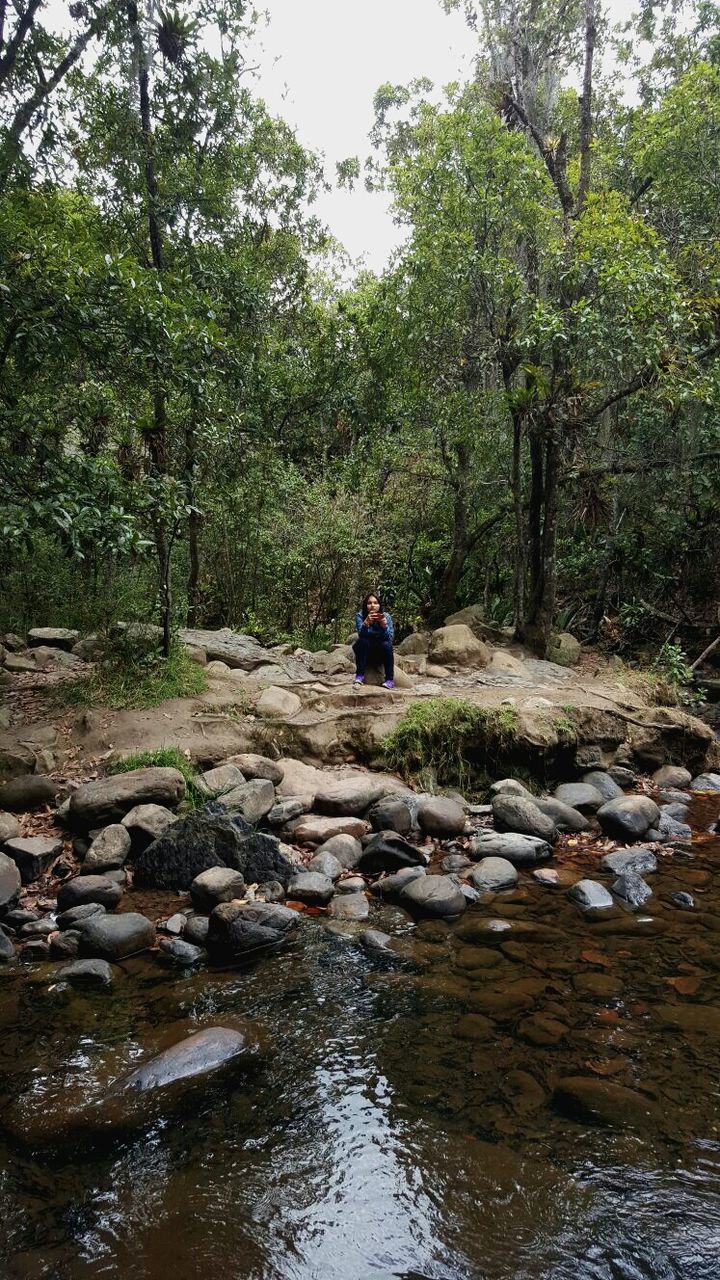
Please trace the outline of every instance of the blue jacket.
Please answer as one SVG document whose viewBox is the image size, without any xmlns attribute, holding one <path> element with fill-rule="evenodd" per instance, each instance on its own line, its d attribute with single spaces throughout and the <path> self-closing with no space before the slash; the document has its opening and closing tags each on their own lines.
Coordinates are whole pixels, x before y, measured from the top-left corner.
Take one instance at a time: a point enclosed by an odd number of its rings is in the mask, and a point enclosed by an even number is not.
<svg viewBox="0 0 720 1280">
<path fill-rule="evenodd" d="M 375 640 L 383 640 L 387 639 L 392 643 L 394 636 L 394 628 L 392 618 L 389 612 L 385 610 L 384 615 L 387 625 L 385 629 L 378 622 L 373 622 L 370 627 L 365 627 L 362 612 L 358 611 L 356 615 L 356 628 L 358 635 L 365 634 Z"/>
</svg>

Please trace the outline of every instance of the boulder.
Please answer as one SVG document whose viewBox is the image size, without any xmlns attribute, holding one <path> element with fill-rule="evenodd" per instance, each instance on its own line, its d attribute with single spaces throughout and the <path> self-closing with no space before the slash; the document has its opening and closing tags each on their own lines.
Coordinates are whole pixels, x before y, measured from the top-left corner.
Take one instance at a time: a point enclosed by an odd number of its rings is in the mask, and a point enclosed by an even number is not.
<svg viewBox="0 0 720 1280">
<path fill-rule="evenodd" d="M 273 784 L 269 780 L 253 779 L 235 787 L 218 797 L 218 801 L 224 810 L 232 814 L 240 813 L 249 824 L 255 825 L 272 809 L 275 803 L 275 793 Z"/>
<path fill-rule="evenodd" d="M 640 909 L 653 895 L 652 890 L 638 874 L 632 871 L 627 871 L 620 875 L 614 882 L 612 886 L 612 892 L 621 900 L 622 904 L 633 909 Z"/>
<path fill-rule="evenodd" d="M 73 961 L 60 967 L 54 975 L 55 979 L 60 982 L 66 982 L 73 986 L 83 988 L 106 988 L 112 985 L 113 977 L 113 971 L 111 965 L 105 960 L 96 958 Z"/>
<path fill-rule="evenodd" d="M 345 646 L 332 651 L 316 651 L 310 654 L 307 660 L 307 667 L 314 674 L 322 676 L 333 676 L 342 674 L 353 670 L 354 664 L 351 650 Z"/>
<path fill-rule="evenodd" d="M 28 633 L 27 643 L 29 648 L 34 648 L 40 646 L 49 646 L 63 651 L 70 652 L 75 644 L 80 638 L 80 631 L 62 628 L 39 627 L 31 629 Z"/>
<path fill-rule="evenodd" d="M 397 900 L 410 881 L 425 876 L 427 873 L 424 866 L 403 867 L 393 874 L 384 876 L 374 882 L 371 886 L 371 892 L 375 895 L 389 901 Z"/>
<path fill-rule="evenodd" d="M 558 830 L 562 832 L 575 833 L 585 830 L 590 826 L 589 820 L 578 810 L 553 797 L 545 797 L 543 798 L 533 798 L 533 802 L 541 812 L 552 819 Z"/>
<path fill-rule="evenodd" d="M 196 779 L 196 787 L 203 794 L 209 797 L 218 797 L 244 784 L 245 779 L 239 767 L 231 763 L 226 763 L 207 771 Z"/>
<path fill-rule="evenodd" d="M 282 782 L 284 773 L 282 765 L 268 757 L 252 753 L 239 753 L 230 757 L 223 763 L 235 765 L 241 772 L 246 780 L 263 779 L 272 782 L 275 787 Z"/>
<path fill-rule="evenodd" d="M 575 666 L 579 660 L 582 650 L 580 643 L 571 633 L 563 632 L 552 636 L 546 654 L 547 660 L 566 667 Z"/>
<path fill-rule="evenodd" d="M 663 843 L 689 842 L 692 837 L 692 830 L 688 824 L 678 820 L 666 813 L 661 813 L 657 828 L 658 838 Z"/>
<path fill-rule="evenodd" d="M 363 892 L 353 892 L 334 898 L 329 906 L 328 915 L 330 919 L 365 922 L 369 917 L 369 903 Z"/>
<path fill-rule="evenodd" d="M 429 651 L 431 639 L 431 633 L 427 632 L 415 632 L 404 638 L 396 647 L 396 652 L 403 656 L 426 656 Z"/>
<path fill-rule="evenodd" d="M 424 865 L 424 860 L 421 852 L 394 832 L 381 832 L 371 838 L 363 850 L 357 865 L 361 873 L 368 875 L 397 871 L 407 867 Z"/>
<path fill-rule="evenodd" d="M 260 714 L 271 717 L 293 718 L 300 710 L 302 703 L 298 695 L 286 689 L 270 685 L 259 697 L 256 704 L 256 709 Z"/>
<path fill-rule="evenodd" d="M 77 927 L 81 935 L 80 950 L 84 956 L 96 957 L 112 960 L 118 960 L 152 946 L 155 941 L 155 929 L 151 921 L 140 914 L 131 912 L 117 915 L 95 915 L 80 922 Z"/>
<path fill-rule="evenodd" d="M 102 830 L 92 843 L 82 863 L 81 874 L 101 874 L 107 870 L 123 867 L 130 853 L 131 845 L 131 837 L 126 827 L 120 824 L 112 824 Z"/>
<path fill-rule="evenodd" d="M 586 815 L 595 814 L 606 802 L 604 795 L 598 788 L 585 782 L 560 784 L 554 791 L 554 798 Z"/>
<path fill-rule="evenodd" d="M 582 777 L 582 783 L 592 787 L 599 792 L 605 802 L 621 797 L 623 793 L 622 789 L 609 773 L 603 770 L 591 770 Z"/>
<path fill-rule="evenodd" d="M 161 939 L 159 945 L 159 958 L 162 962 L 180 968 L 191 968 L 206 959 L 206 952 L 202 947 L 180 938 L 173 937 Z"/>
<path fill-rule="evenodd" d="M 604 833 L 614 839 L 623 840 L 641 839 L 649 829 L 656 825 L 660 816 L 658 806 L 648 797 L 634 795 L 611 801 L 603 805 L 597 812 L 597 819 Z"/>
<path fill-rule="evenodd" d="M 418 824 L 424 834 L 441 838 L 449 838 L 463 834 L 465 826 L 465 814 L 463 809 L 457 802 L 443 796 L 434 796 L 422 802 L 418 812 Z"/>
<path fill-rule="evenodd" d="M 665 765 L 656 770 L 652 775 L 653 781 L 659 789 L 688 789 L 693 779 L 690 771 L 682 767 L 670 765 Z"/>
<path fill-rule="evenodd" d="M 30 884 L 42 875 L 62 852 L 63 841 L 55 838 L 39 837 L 19 838 L 5 841 L 4 852 L 16 863 L 23 884 Z"/>
<path fill-rule="evenodd" d="M 348 834 L 341 834 L 332 837 L 318 848 L 316 856 L 325 855 L 330 855 L 339 863 L 343 869 L 354 869 L 357 865 L 362 854 L 362 846 L 359 840 Z"/>
<path fill-rule="evenodd" d="M 309 810 L 310 806 L 304 799 L 289 798 L 274 805 L 266 816 L 268 824 L 274 828 L 281 828 Z"/>
<path fill-rule="evenodd" d="M 649 849 L 637 848 L 632 850 L 618 850 L 603 857 L 600 864 L 602 870 L 620 876 L 629 873 L 634 873 L 639 876 L 655 873 L 658 867 L 656 855 Z"/>
<path fill-rule="evenodd" d="M 613 764 L 608 769 L 609 776 L 623 789 L 627 789 L 633 786 L 635 782 L 635 772 L 625 765 L 617 764 Z"/>
<path fill-rule="evenodd" d="M 323 817 L 313 814 L 309 814 L 291 825 L 292 840 L 298 843 L 311 845 L 322 844 L 328 841 L 334 836 L 344 834 L 352 836 L 358 839 L 370 830 L 370 824 L 360 818 L 352 817 Z"/>
<path fill-rule="evenodd" d="M 151 767 L 138 769 L 83 784 L 74 791 L 70 799 L 69 814 L 70 824 L 82 830 L 91 829 L 119 821 L 136 806 L 153 803 L 173 809 L 185 796 L 185 779 L 177 769 L 165 767 Z"/>
<path fill-rule="evenodd" d="M 55 804 L 57 788 L 51 778 L 41 775 L 26 774 L 12 778 L 0 785 L 0 808 L 16 812 L 21 812 Z"/>
<path fill-rule="evenodd" d="M 490 630 L 485 621 L 485 607 L 481 604 L 477 603 L 466 607 L 451 614 L 444 619 L 444 626 L 466 625 L 481 639 Z"/>
<path fill-rule="evenodd" d="M 517 833 L 532 836 L 551 843 L 556 837 L 556 828 L 553 819 L 541 812 L 532 800 L 528 798 L 501 793 L 493 798 L 492 805 L 494 823 L 497 831 Z"/>
<path fill-rule="evenodd" d="M 167 808 L 157 804 L 142 804 L 136 806 L 128 812 L 122 820 L 121 824 L 128 832 L 130 836 L 132 854 L 136 856 L 162 835 L 177 820 L 177 815 Z"/>
<path fill-rule="evenodd" d="M 485 667 L 490 659 L 490 652 L 487 646 L 473 634 L 472 630 L 467 625 L 457 624 L 440 628 L 432 633 L 429 652 L 429 658 L 433 664 L 469 667 Z"/>
<path fill-rule="evenodd" d="M 37 670 L 36 662 L 30 654 L 10 653 L 5 657 L 4 668 L 6 672 L 18 674 L 33 672 Z"/>
<path fill-rule="evenodd" d="M 193 906 L 199 912 L 209 914 L 220 902 L 227 902 L 244 897 L 246 888 L 244 877 L 240 872 L 227 867 L 212 867 L 198 875 L 190 885 L 190 895 Z"/>
<path fill-rule="evenodd" d="M 79 667 L 81 662 L 80 658 L 76 655 L 58 648 L 54 648 L 46 646 L 40 646 L 33 649 L 32 654 L 36 668 L 43 671 L 54 667 L 60 667 L 68 669 Z"/>
<path fill-rule="evenodd" d="M 518 881 L 518 873 L 515 867 L 507 859 L 496 857 L 485 857 L 473 868 L 468 877 L 474 887 L 481 892 L 494 892 L 515 887 Z"/>
<path fill-rule="evenodd" d="M 465 897 L 461 890 L 449 877 L 441 875 L 427 875 L 410 880 L 403 889 L 400 895 L 400 904 L 414 915 L 445 918 L 458 916 L 464 911 L 467 904 Z"/>
<path fill-rule="evenodd" d="M 0 853 L 0 909 L 4 909 L 17 898 L 20 891 L 21 883 L 20 871 L 16 862 L 4 853 Z"/>
<path fill-rule="evenodd" d="M 386 953 L 392 951 L 393 939 L 390 935 L 379 930 L 368 929 L 362 933 L 359 940 L 362 946 L 368 951 L 378 953 Z"/>
<path fill-rule="evenodd" d="M 611 895 L 603 885 L 590 879 L 584 879 L 577 882 L 569 891 L 568 896 L 580 906 L 583 910 L 590 911 L 605 909 L 613 906 L 613 900 Z"/>
<path fill-rule="evenodd" d="M 18 837 L 20 833 L 20 826 L 18 821 L 13 814 L 0 812 L 0 845 L 11 839 Z"/>
<path fill-rule="evenodd" d="M 314 905 L 325 906 L 333 896 L 334 892 L 333 881 L 326 875 L 313 871 L 302 871 L 296 873 L 288 884 L 287 891 L 288 899 Z"/>
<path fill-rule="evenodd" d="M 96 915 L 102 915 L 106 913 L 106 909 L 101 903 L 82 903 L 63 912 L 57 916 L 57 927 L 61 930 L 73 930 L 78 928 L 81 922 Z"/>
<path fill-rule="evenodd" d="M 107 877 L 99 875 L 77 876 L 61 885 L 57 895 L 57 905 L 59 912 L 63 913 L 78 905 L 91 903 L 99 904 L 112 912 L 122 899 L 122 888 Z"/>
<path fill-rule="evenodd" d="M 328 878 L 334 882 L 338 880 L 343 873 L 344 867 L 332 853 L 319 851 L 307 864 L 307 871 L 312 872 L 316 872 Z"/>
<path fill-rule="evenodd" d="M 224 962 L 230 962 L 248 957 L 252 954 L 270 947 L 276 947 L 287 940 L 299 921 L 298 914 L 280 904 L 256 903 L 247 906 L 231 903 L 219 904 L 210 915 L 207 939 L 207 948 L 212 958 Z"/>
<path fill-rule="evenodd" d="M 412 826 L 412 817 L 410 808 L 406 798 L 399 796 L 388 796 L 374 804 L 366 814 L 374 831 L 391 830 L 402 835 L 408 834 Z"/>
<path fill-rule="evenodd" d="M 178 820 L 140 854 L 135 862 L 135 883 L 141 887 L 189 889 L 191 882 L 202 872 L 212 867 L 229 867 L 239 871 L 243 836 L 249 832 L 249 827 L 238 824 L 224 814 L 213 814 L 197 810 Z"/>
<path fill-rule="evenodd" d="M 528 789 L 521 781 L 510 778 L 501 779 L 493 783 L 490 788 L 490 793 L 493 797 L 497 795 L 504 794 L 512 795 L 534 799 L 531 793 Z"/>
<path fill-rule="evenodd" d="M 331 816 L 361 816 L 372 806 L 390 793 L 407 790 L 395 779 L 368 775 L 328 784 L 316 792 L 313 808 L 319 813 Z"/>
<path fill-rule="evenodd" d="M 206 651 L 200 646 L 186 643 L 183 647 L 186 654 L 192 661 L 203 667 L 207 667 L 208 661 Z"/>
<path fill-rule="evenodd" d="M 488 832 L 480 835 L 472 841 L 471 848 L 473 855 L 479 859 L 492 856 L 505 859 L 517 867 L 531 867 L 551 856 L 552 848 L 548 842 L 537 837 L 514 833 L 498 833 Z"/>
<path fill-rule="evenodd" d="M 720 774 L 712 772 L 708 772 L 699 775 L 692 780 L 690 784 L 690 790 L 694 791 L 707 792 L 720 791 Z M 0 803 L 2 803 L 2 795 L 0 792 Z"/>
</svg>

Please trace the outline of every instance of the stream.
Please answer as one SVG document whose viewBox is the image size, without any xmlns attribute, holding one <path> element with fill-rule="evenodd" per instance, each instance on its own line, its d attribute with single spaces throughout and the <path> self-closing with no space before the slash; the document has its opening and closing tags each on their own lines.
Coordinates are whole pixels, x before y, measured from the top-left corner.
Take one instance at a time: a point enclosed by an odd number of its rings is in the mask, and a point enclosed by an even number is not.
<svg viewBox="0 0 720 1280">
<path fill-rule="evenodd" d="M 21 965 L 0 975 L 0 1119 L 20 1098 L 40 1116 L 63 1106 L 64 1097 L 94 1096 L 123 1071 L 194 1028 L 249 1019 L 264 1028 L 271 1050 L 258 1070 L 135 1136 L 101 1146 L 27 1147 L 0 1136 L 0 1202 L 4 1224 L 0 1273 L 9 1280 L 92 1278 L 262 1280 L 713 1280 L 720 1274 L 720 1082 L 720 837 L 703 834 L 718 816 L 720 797 L 697 797 L 692 808 L 693 851 L 660 854 L 653 898 L 642 911 L 588 919 L 565 895 L 522 872 L 519 888 L 467 912 L 456 926 L 431 921 L 416 927 L 400 909 L 372 902 L 370 924 L 401 938 L 399 955 L 375 954 L 358 945 L 357 929 L 306 916 L 292 945 L 242 970 L 165 972 L 150 955 L 125 961 L 112 992 L 75 992 L 52 981 L 46 966 Z M 570 1076 L 591 1079 L 606 1094 L 611 1123 L 592 1124 L 559 1100 L 558 1081 Z M 555 866 L 579 879 L 592 864 L 568 845 Z M 652 1104 L 642 1123 L 625 1124 L 624 1090 Z M 149 910 L 148 894 L 128 893 L 127 909 Z M 153 910 L 178 906 L 178 895 L 154 895 Z M 691 910 L 671 902 L 677 891 L 693 895 Z"/>
</svg>

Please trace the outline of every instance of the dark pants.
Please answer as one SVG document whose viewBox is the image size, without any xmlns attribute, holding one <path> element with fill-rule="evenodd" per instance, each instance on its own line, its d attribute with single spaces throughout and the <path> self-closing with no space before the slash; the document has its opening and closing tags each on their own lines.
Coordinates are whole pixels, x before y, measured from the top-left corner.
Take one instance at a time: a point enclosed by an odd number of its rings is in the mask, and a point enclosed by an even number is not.
<svg viewBox="0 0 720 1280">
<path fill-rule="evenodd" d="M 365 675 L 368 664 L 375 665 L 383 664 L 386 680 L 392 680 L 394 673 L 394 658 L 392 642 L 387 638 L 382 639 L 361 634 L 355 644 L 356 674 Z"/>
</svg>

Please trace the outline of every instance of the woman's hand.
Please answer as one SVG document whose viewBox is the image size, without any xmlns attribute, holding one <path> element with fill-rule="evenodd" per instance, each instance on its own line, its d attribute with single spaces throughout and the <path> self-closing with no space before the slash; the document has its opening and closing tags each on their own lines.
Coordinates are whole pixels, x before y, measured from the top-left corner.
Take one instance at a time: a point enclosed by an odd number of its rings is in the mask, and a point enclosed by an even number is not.
<svg viewBox="0 0 720 1280">
<path fill-rule="evenodd" d="M 384 613 L 379 613 L 377 616 L 377 620 L 382 628 L 387 628 L 387 622 Z"/>
</svg>

